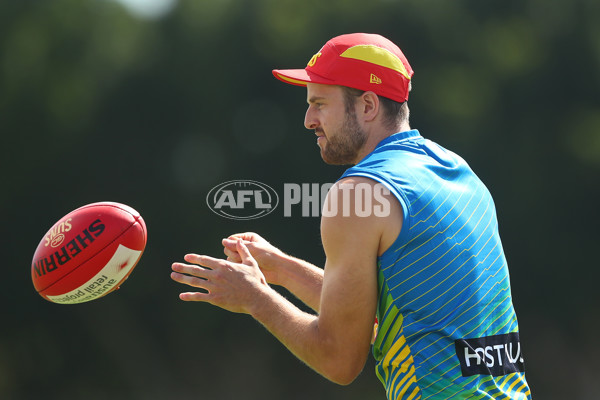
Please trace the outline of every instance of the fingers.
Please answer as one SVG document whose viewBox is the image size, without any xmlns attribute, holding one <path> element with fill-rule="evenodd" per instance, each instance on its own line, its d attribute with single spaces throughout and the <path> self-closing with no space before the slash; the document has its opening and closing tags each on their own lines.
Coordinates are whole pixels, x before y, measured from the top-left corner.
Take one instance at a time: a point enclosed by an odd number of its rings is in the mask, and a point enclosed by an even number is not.
<svg viewBox="0 0 600 400">
<path fill-rule="evenodd" d="M 172 263 L 172 269 L 171 278 L 177 282 L 191 286 L 207 290 L 211 287 L 210 278 L 214 272 L 213 269 L 219 267 L 223 261 L 206 256 L 202 256 L 194 254 L 188 254 L 183 258 L 187 261 L 198 265 L 193 265 L 181 263 Z"/>
<path fill-rule="evenodd" d="M 191 253 L 184 256 L 184 260 L 190 263 L 195 264 L 213 269 L 223 265 L 224 261 L 220 259 L 215 258 L 208 256 L 195 254 Z"/>
<path fill-rule="evenodd" d="M 227 256 L 227 260 L 238 263 L 243 263 L 247 265 L 254 265 L 254 259 L 251 254 L 250 250 L 248 249 L 248 245 L 251 245 L 251 242 L 245 242 L 243 239 L 239 238 L 234 240 L 232 239 L 223 239 L 224 250 L 224 254 Z"/>
<path fill-rule="evenodd" d="M 252 240 L 252 238 L 254 234 L 251 232 L 246 232 L 242 233 L 238 233 L 230 235 L 227 239 L 232 240 L 234 241 L 238 239 L 247 240 Z"/>
<path fill-rule="evenodd" d="M 192 265 L 179 262 L 174 262 L 172 266 L 173 271 L 185 274 L 206 278 L 208 273 L 210 272 L 210 269 L 197 265 Z"/>
<path fill-rule="evenodd" d="M 213 287 L 213 284 L 208 280 L 213 270 L 194 265 L 189 265 L 181 263 L 173 263 L 172 268 L 171 279 L 179 283 L 201 289 L 203 291 L 197 292 L 188 292 L 180 293 L 179 298 L 184 301 L 193 301 L 210 302 L 210 291 Z"/>
<path fill-rule="evenodd" d="M 255 241 L 245 239 L 241 237 L 234 238 L 230 237 L 228 238 L 222 239 L 222 244 L 226 250 L 233 252 L 237 251 L 237 242 L 241 240 L 242 241 L 243 241 L 247 246 L 254 245 Z"/>
<path fill-rule="evenodd" d="M 237 263 L 241 263 L 241 259 L 237 251 L 237 242 L 233 240 L 227 239 L 223 239 L 222 243 L 224 247 L 223 251 L 227 258 L 227 261 L 235 262 Z"/>
<path fill-rule="evenodd" d="M 207 290 L 212 286 L 208 278 L 210 270 L 204 269 L 200 267 L 186 265 L 179 263 L 173 263 L 172 268 L 171 279 L 177 282 L 190 286 Z"/>
<path fill-rule="evenodd" d="M 231 236 L 229 237 L 224 239 L 220 242 L 222 243 L 224 248 L 228 250 L 235 251 L 236 251 L 237 241 L 240 240 L 245 240 L 241 238 L 235 238 Z"/>
<path fill-rule="evenodd" d="M 171 279 L 179 283 L 200 289 L 198 292 L 185 292 L 180 294 L 179 298 L 184 301 L 197 301 L 211 303 L 230 310 L 243 310 L 235 312 L 243 312 L 244 308 L 235 302 L 240 292 L 247 284 L 248 278 L 256 280 L 264 281 L 264 277 L 260 278 L 257 263 L 242 239 L 237 239 L 235 249 L 231 251 L 229 259 L 234 258 L 240 261 L 234 262 L 196 254 L 186 254 L 183 259 L 188 263 L 176 262 L 172 264 Z"/>
<path fill-rule="evenodd" d="M 196 301 L 209 302 L 210 296 L 209 298 L 209 294 L 200 292 L 186 292 L 181 294 L 180 293 L 179 298 L 184 301 Z"/>
<path fill-rule="evenodd" d="M 243 264 L 250 265 L 254 265 L 255 261 L 250 252 L 248 248 L 243 241 L 244 240 L 239 239 L 236 244 L 236 248 L 239 255 L 240 255 L 241 261 Z"/>
<path fill-rule="evenodd" d="M 238 239 L 241 239 L 245 241 L 254 242 L 260 241 L 264 240 L 261 236 L 253 232 L 245 232 L 243 233 L 237 233 L 229 236 L 227 239 L 234 241 Z"/>
<path fill-rule="evenodd" d="M 249 234 L 240 234 L 236 235 L 233 235 L 228 238 L 223 239 L 222 242 L 224 248 L 223 251 L 226 256 L 228 261 L 239 263 L 243 262 L 241 257 L 238 251 L 238 242 L 243 241 L 246 248 L 256 248 L 255 244 L 254 246 L 255 241 L 249 240 Z"/>
</svg>

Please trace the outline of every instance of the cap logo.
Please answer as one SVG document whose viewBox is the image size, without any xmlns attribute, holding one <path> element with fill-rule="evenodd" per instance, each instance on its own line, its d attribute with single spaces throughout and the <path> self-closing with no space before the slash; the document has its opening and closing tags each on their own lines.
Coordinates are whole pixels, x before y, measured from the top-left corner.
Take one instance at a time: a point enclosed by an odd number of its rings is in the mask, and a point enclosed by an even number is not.
<svg viewBox="0 0 600 400">
<path fill-rule="evenodd" d="M 381 84 L 382 82 L 382 80 L 374 74 L 371 74 L 370 77 L 370 83 L 377 84 Z"/>
<path fill-rule="evenodd" d="M 410 76 L 406 68 L 398 56 L 386 49 L 373 45 L 356 45 L 345 50 L 340 56 L 343 57 L 359 60 L 367 62 L 394 70 L 400 73 L 406 78 L 410 80 Z"/>
<path fill-rule="evenodd" d="M 312 56 L 312 57 L 309 61 L 307 65 L 309 67 L 310 67 L 314 66 L 317 60 L 321 55 L 321 52 L 319 52 Z"/>
</svg>

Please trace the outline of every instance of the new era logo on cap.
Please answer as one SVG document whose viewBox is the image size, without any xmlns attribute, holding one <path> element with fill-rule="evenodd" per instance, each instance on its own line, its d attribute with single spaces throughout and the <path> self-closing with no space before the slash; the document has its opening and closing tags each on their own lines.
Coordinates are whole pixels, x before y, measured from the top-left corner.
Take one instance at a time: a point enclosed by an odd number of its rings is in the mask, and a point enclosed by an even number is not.
<svg viewBox="0 0 600 400">
<path fill-rule="evenodd" d="M 325 84 L 340 85 L 367 91 L 372 91 L 381 96 L 389 98 L 398 102 L 407 101 L 410 82 L 413 71 L 401 50 L 394 43 L 379 35 L 373 34 L 357 33 L 338 36 L 327 42 L 310 60 L 305 69 L 287 70 L 274 70 L 273 74 L 279 79 L 287 83 L 304 86 L 309 82 Z"/>
<path fill-rule="evenodd" d="M 370 83 L 379 84 L 383 83 L 382 82 L 382 80 L 374 74 L 371 74 L 370 77 Z"/>
</svg>

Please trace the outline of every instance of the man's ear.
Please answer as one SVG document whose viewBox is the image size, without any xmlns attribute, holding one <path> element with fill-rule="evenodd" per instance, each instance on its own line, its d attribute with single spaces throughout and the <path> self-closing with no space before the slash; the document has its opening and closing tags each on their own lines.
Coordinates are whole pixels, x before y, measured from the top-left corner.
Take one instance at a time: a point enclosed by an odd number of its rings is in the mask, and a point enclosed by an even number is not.
<svg viewBox="0 0 600 400">
<path fill-rule="evenodd" d="M 366 91 L 361 95 L 360 102 L 361 107 L 359 111 L 360 111 L 365 122 L 372 122 L 377 116 L 379 112 L 380 108 L 380 103 L 379 98 L 374 92 L 370 91 Z"/>
</svg>

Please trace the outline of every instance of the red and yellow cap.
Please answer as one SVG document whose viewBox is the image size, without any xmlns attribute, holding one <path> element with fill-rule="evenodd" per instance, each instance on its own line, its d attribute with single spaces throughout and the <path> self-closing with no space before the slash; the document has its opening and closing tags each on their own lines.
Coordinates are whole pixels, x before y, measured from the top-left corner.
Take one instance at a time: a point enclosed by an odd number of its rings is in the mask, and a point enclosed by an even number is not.
<svg viewBox="0 0 600 400">
<path fill-rule="evenodd" d="M 389 40 L 377 34 L 355 33 L 338 36 L 328 41 L 309 61 L 305 69 L 273 69 L 274 76 L 284 82 L 304 87 L 309 82 L 323 84 L 340 85 L 366 91 L 372 91 L 378 95 L 400 102 L 405 102 L 408 98 L 410 81 L 414 73 L 406 58 L 398 46 Z"/>
</svg>

